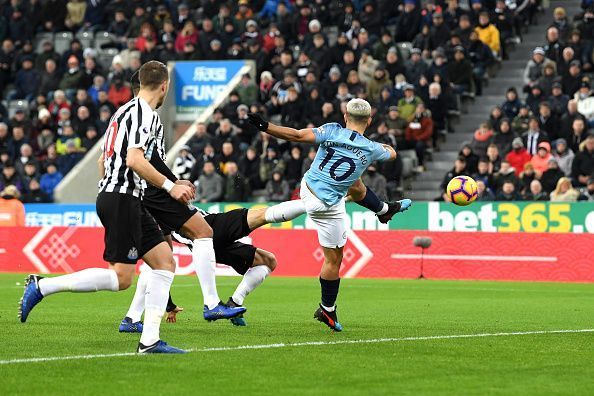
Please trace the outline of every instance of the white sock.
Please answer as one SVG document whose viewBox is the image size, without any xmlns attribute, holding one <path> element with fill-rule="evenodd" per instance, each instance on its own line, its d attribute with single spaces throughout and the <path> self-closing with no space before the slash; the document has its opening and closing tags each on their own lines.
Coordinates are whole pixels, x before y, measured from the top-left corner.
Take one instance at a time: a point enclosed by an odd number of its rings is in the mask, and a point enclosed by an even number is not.
<svg viewBox="0 0 594 396">
<path fill-rule="evenodd" d="M 278 204 L 267 208 L 265 214 L 265 218 L 268 223 L 278 223 L 288 221 L 293 219 L 305 213 L 305 208 L 303 202 L 300 200 L 293 200 L 284 202 Z"/>
<path fill-rule="evenodd" d="M 39 287 L 42 294 L 44 296 L 60 292 L 94 292 L 102 290 L 119 291 L 119 283 L 117 275 L 115 271 L 111 269 L 95 268 L 90 268 L 77 272 L 61 276 L 41 279 L 39 282 Z"/>
<path fill-rule="evenodd" d="M 148 280 L 151 270 L 146 270 L 141 272 L 138 279 L 134 296 L 126 316 L 132 319 L 132 322 L 137 322 L 141 320 L 141 317 L 145 307 L 145 297 Z"/>
<path fill-rule="evenodd" d="M 242 280 L 236 289 L 232 297 L 233 301 L 238 304 L 242 305 L 245 298 L 248 294 L 260 285 L 271 272 L 270 268 L 264 265 L 260 265 L 253 267 L 249 268 L 247 272 L 244 275 Z"/>
<path fill-rule="evenodd" d="M 336 307 L 335 305 L 331 307 L 327 307 L 323 305 L 322 306 L 327 312 L 331 312 L 335 311 Z"/>
<path fill-rule="evenodd" d="M 205 305 L 210 309 L 216 307 L 220 300 L 217 290 L 215 273 L 216 267 L 216 260 L 212 238 L 202 238 L 200 239 L 195 239 L 192 243 L 192 253 L 194 266 L 202 291 Z"/>
<path fill-rule="evenodd" d="M 385 202 L 383 202 L 383 205 L 381 210 L 375 213 L 378 215 L 382 215 L 385 214 L 388 210 L 389 208 L 387 203 Z"/>
<path fill-rule="evenodd" d="M 146 306 L 143 330 L 140 341 L 143 345 L 148 346 L 152 345 L 160 340 L 159 331 L 161 320 L 165 312 L 167 304 L 170 288 L 174 278 L 174 273 L 166 270 L 152 270 L 148 276 L 145 298 L 145 306 Z"/>
</svg>

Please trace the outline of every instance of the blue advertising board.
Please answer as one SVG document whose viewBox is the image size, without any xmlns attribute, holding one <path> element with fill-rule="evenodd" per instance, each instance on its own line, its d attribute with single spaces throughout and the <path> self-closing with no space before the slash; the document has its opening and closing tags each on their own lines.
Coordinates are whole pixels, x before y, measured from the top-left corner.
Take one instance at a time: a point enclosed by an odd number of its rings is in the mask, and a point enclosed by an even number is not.
<svg viewBox="0 0 594 396">
<path fill-rule="evenodd" d="M 25 204 L 25 222 L 26 226 L 102 226 L 96 213 L 95 204 Z"/>
<path fill-rule="evenodd" d="M 175 76 L 175 95 L 176 109 L 178 114 L 185 114 L 192 113 L 194 117 L 211 104 L 224 89 L 235 75 L 239 72 L 246 62 L 242 60 L 234 61 L 198 61 L 176 62 L 174 70 Z"/>
</svg>

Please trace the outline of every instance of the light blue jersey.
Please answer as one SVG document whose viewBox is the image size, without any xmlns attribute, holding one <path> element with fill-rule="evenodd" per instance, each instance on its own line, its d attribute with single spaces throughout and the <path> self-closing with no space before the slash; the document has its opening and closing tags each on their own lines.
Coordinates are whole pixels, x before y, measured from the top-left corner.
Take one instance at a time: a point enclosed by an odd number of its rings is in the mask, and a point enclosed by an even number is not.
<svg viewBox="0 0 594 396">
<path fill-rule="evenodd" d="M 339 123 L 329 123 L 313 129 L 315 135 L 316 143 L 320 145 L 315 158 L 310 168 L 304 176 L 304 180 L 316 196 L 327 205 L 334 205 L 346 196 L 349 188 L 374 161 L 386 161 L 390 159 L 390 152 L 383 145 L 372 141 L 357 132 L 344 128 Z"/>
</svg>

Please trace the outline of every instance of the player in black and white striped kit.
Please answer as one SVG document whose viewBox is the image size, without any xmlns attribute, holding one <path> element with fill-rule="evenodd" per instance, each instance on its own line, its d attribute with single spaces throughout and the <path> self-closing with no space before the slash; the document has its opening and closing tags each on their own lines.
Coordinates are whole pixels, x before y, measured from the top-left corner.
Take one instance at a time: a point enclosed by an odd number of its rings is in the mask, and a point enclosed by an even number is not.
<svg viewBox="0 0 594 396">
<path fill-rule="evenodd" d="M 104 139 L 102 162 L 104 176 L 100 182 L 96 206 L 99 217 L 105 228 L 105 247 L 103 259 L 111 264 L 109 269 L 93 268 L 58 277 L 44 278 L 32 274 L 28 278 L 20 309 L 21 321 L 25 321 L 33 307 L 47 295 L 62 292 L 89 292 L 103 290 L 119 291 L 129 287 L 134 277 L 136 261 L 141 257 L 152 269 L 147 282 L 145 300 L 146 308 L 144 326 L 137 352 L 142 353 L 185 353 L 180 349 L 172 347 L 160 340 L 159 333 L 160 322 L 164 314 L 176 265 L 171 252 L 156 222 L 143 205 L 142 198 L 147 182 L 166 191 L 170 197 L 185 205 L 194 198 L 194 189 L 188 185 L 174 183 L 154 168 L 148 161 L 155 146 L 156 133 L 163 128 L 155 109 L 161 106 L 167 94 L 169 83 L 169 75 L 166 65 L 157 61 L 151 61 L 142 66 L 139 73 L 141 88 L 138 96 L 124 105 L 113 115 Z"/>
</svg>

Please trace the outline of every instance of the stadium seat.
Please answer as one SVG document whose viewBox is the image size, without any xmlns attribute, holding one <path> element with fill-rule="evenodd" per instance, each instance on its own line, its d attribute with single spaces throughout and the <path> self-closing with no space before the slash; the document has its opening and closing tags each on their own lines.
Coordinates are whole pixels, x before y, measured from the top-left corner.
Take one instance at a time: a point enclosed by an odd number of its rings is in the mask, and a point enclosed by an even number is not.
<svg viewBox="0 0 594 396">
<path fill-rule="evenodd" d="M 58 32 L 54 37 L 54 50 L 58 53 L 60 54 L 64 52 L 70 48 L 71 41 L 73 40 L 73 36 L 72 32 Z"/>
<path fill-rule="evenodd" d="M 54 34 L 50 32 L 40 32 L 42 33 L 37 33 L 35 37 L 34 43 L 35 52 L 40 54 L 43 50 L 42 46 L 43 42 L 48 41 L 52 42 L 53 43 L 54 38 Z"/>
<path fill-rule="evenodd" d="M 25 114 L 29 115 L 29 108 L 28 103 L 24 100 L 13 100 L 8 103 L 8 114 L 11 120 L 14 116 L 17 110 L 21 109 L 24 110 Z"/>
<path fill-rule="evenodd" d="M 105 70 L 109 70 L 114 56 L 118 54 L 118 50 L 114 48 L 109 48 L 107 49 L 101 49 L 97 51 L 97 61 L 100 66 Z"/>
<path fill-rule="evenodd" d="M 76 38 L 80 41 L 83 49 L 90 48 L 94 47 L 93 46 L 94 37 L 92 32 L 86 31 L 82 31 L 76 34 Z"/>
<path fill-rule="evenodd" d="M 114 35 L 108 32 L 104 31 L 98 31 L 95 35 L 94 40 L 94 44 L 96 49 L 101 50 L 99 49 L 104 49 L 104 46 L 110 46 L 111 43 L 112 47 L 117 40 L 117 37 Z"/>
</svg>

